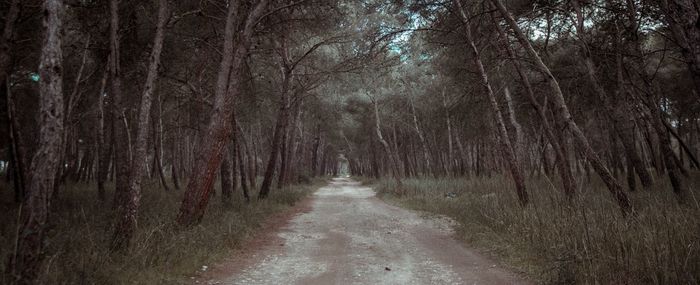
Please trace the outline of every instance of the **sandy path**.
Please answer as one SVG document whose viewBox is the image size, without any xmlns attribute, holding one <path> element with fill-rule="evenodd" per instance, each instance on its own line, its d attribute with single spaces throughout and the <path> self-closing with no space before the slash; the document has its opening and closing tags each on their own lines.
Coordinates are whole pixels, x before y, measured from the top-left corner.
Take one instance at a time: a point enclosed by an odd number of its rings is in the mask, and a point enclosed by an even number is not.
<svg viewBox="0 0 700 285">
<path fill-rule="evenodd" d="M 321 188 L 314 194 L 310 210 L 293 218 L 278 235 L 280 242 L 264 246 L 255 252 L 247 264 L 232 276 L 207 283 L 212 284 L 528 284 L 515 275 L 498 267 L 494 263 L 461 245 L 451 237 L 452 233 L 448 221 L 439 219 L 427 219 L 414 212 L 386 204 L 375 197 L 371 189 L 349 179 L 336 178 L 327 186 Z"/>
</svg>

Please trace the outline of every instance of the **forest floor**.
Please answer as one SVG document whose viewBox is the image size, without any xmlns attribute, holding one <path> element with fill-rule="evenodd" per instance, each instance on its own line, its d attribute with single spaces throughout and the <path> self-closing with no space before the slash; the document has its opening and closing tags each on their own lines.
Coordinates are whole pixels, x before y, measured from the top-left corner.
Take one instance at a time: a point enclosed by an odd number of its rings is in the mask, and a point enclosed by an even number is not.
<svg viewBox="0 0 700 285">
<path fill-rule="evenodd" d="M 525 284 L 529 283 L 490 260 L 467 248 L 453 238 L 453 222 L 447 218 L 426 216 L 415 212 L 387 204 L 375 197 L 375 193 L 372 189 L 350 179 L 336 178 L 328 186 L 320 188 L 313 197 L 299 208 L 302 213 L 294 217 L 277 233 L 270 233 L 257 244 L 258 249 L 248 253 L 246 258 L 237 257 L 217 266 L 195 283 L 216 284 Z"/>
</svg>

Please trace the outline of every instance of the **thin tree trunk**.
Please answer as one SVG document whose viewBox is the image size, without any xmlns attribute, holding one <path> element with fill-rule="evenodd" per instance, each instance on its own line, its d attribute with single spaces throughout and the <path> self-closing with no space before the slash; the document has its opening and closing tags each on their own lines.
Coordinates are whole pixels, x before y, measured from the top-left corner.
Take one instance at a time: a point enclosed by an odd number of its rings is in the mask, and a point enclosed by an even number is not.
<svg viewBox="0 0 700 285">
<path fill-rule="evenodd" d="M 286 144 L 287 130 L 290 108 L 290 94 L 293 82 L 293 74 L 290 68 L 288 51 L 285 39 L 275 42 L 278 46 L 280 57 L 279 67 L 282 78 L 282 87 L 280 95 L 280 106 L 274 130 L 273 138 L 271 144 L 271 153 L 265 171 L 261 187 L 258 195 L 258 199 L 265 199 L 269 193 L 278 159 L 281 157 L 281 168 L 285 167 L 286 162 L 284 157 Z M 282 169 L 279 174 L 281 180 L 284 178 Z M 282 187 L 281 186 L 278 180 L 278 187 Z"/>
<path fill-rule="evenodd" d="M 20 0 L 11 0 L 7 14 L 5 17 L 3 32 L 0 38 L 0 82 L 5 82 L 10 72 L 12 60 L 12 41 L 14 29 L 14 26 L 18 18 L 20 10 Z M 10 88 L 9 84 L 7 88 Z"/>
<path fill-rule="evenodd" d="M 453 170 L 454 164 L 454 153 L 452 133 L 452 127 L 450 111 L 447 102 L 447 98 L 445 94 L 445 89 L 444 86 L 441 92 L 443 109 L 445 113 L 446 128 L 447 132 L 448 146 L 448 160 L 447 158 L 448 175 L 451 175 Z"/>
<path fill-rule="evenodd" d="M 141 100 L 139 115 L 137 122 L 137 132 L 128 180 L 128 189 L 119 189 L 116 191 L 126 191 L 125 195 L 123 200 L 119 201 L 118 213 L 115 223 L 115 229 L 112 241 L 112 248 L 119 249 L 127 247 L 137 226 L 138 209 L 140 204 L 142 178 L 146 169 L 147 146 L 149 131 L 148 129 L 149 125 L 150 114 L 154 91 L 156 87 L 156 83 L 165 33 L 165 26 L 168 19 L 168 0 L 159 0 L 158 17 L 155 36 L 149 62 L 147 75 Z M 114 56 L 115 60 L 119 58 Z"/>
<path fill-rule="evenodd" d="M 465 34 L 471 52 L 471 56 L 479 72 L 482 83 L 494 114 L 497 126 L 497 131 L 500 137 L 501 147 L 514 182 L 519 200 L 522 206 L 526 206 L 530 200 L 526 189 L 525 182 L 520 169 L 520 165 L 518 162 L 507 131 L 500 108 L 497 102 L 483 64 L 481 60 L 480 53 L 474 42 L 471 30 L 471 23 L 466 11 L 463 8 L 460 0 L 453 0 L 454 3 L 465 26 Z"/>
<path fill-rule="evenodd" d="M 375 129 L 377 138 L 383 147 L 389 159 L 389 161 L 391 172 L 397 184 L 397 193 L 401 194 L 403 191 L 403 187 L 402 182 L 400 176 L 400 172 L 396 158 L 392 154 L 391 148 L 388 143 L 384 138 L 382 134 L 381 127 L 381 121 L 380 121 L 378 105 L 377 101 L 373 99 L 372 102 L 374 107 L 375 123 Z"/>
<path fill-rule="evenodd" d="M 695 94 L 700 100 L 700 24 L 700 5 L 697 0 L 659 0 L 661 9 L 665 15 L 665 19 L 677 44 L 680 48 L 695 86 Z"/>
<path fill-rule="evenodd" d="M 633 119 L 629 118 L 625 113 L 629 114 L 630 112 L 623 113 L 623 106 L 617 104 L 620 98 L 611 99 L 600 83 L 596 71 L 596 66 L 591 56 L 591 52 L 587 43 L 584 28 L 584 17 L 578 0 L 571 1 L 578 19 L 575 25 L 579 40 L 581 52 L 586 70 L 587 77 L 605 108 L 613 117 L 613 121 L 619 131 L 619 135 L 624 149 L 640 179 L 644 188 L 650 188 L 653 183 L 651 176 L 646 169 L 634 145 L 633 133 L 634 131 L 634 124 Z M 621 85 L 621 59 L 618 59 L 618 80 Z M 622 87 L 619 87 L 618 96 L 622 95 Z"/>
<path fill-rule="evenodd" d="M 112 114 L 113 131 L 112 138 L 114 142 L 114 160 L 113 168 L 115 179 L 115 192 L 113 200 L 113 207 L 116 208 L 123 204 L 128 193 L 129 183 L 129 176 L 131 164 L 131 152 L 130 133 L 126 123 L 126 117 L 127 101 L 123 96 L 121 88 L 120 48 L 119 35 L 119 0 L 110 0 L 110 70 L 111 90 L 110 95 L 113 103 Z"/>
<path fill-rule="evenodd" d="M 421 144 L 423 155 L 425 166 L 424 173 L 426 174 L 431 172 L 431 160 L 428 147 L 423 133 L 420 128 L 413 100 L 409 94 L 409 102 L 415 130 L 419 138 Z M 449 127 L 449 115 L 448 118 L 448 129 Z"/>
<path fill-rule="evenodd" d="M 233 192 L 232 185 L 232 175 L 231 156 L 228 151 L 224 153 L 221 165 L 220 172 L 220 182 L 222 201 L 223 205 L 231 205 L 231 197 Z"/>
<path fill-rule="evenodd" d="M 547 136 L 557 158 L 558 166 L 560 170 L 560 176 L 562 180 L 562 184 L 565 194 L 570 197 L 576 193 L 576 187 L 573 181 L 573 174 L 569 165 L 568 158 L 565 150 L 559 142 L 559 138 L 554 134 L 553 129 L 549 122 L 545 109 L 547 105 L 547 98 L 545 97 L 544 104 L 540 105 L 536 98 L 531 84 L 527 76 L 522 69 L 521 64 L 515 60 L 516 56 L 512 48 L 504 31 L 492 15 L 493 22 L 503 42 L 503 46 L 526 90 L 527 97 L 530 103 L 536 111 L 541 121 L 544 131 Z M 545 164 L 545 172 L 548 176 L 551 169 L 549 166 L 549 162 L 543 152 L 543 161 Z M 544 148 L 546 151 L 546 144 Z"/>
<path fill-rule="evenodd" d="M 176 156 L 177 151 L 177 141 L 173 136 L 171 144 L 171 174 L 175 190 L 179 190 L 180 188 L 178 173 L 178 164 L 177 162 L 178 160 Z"/>
<path fill-rule="evenodd" d="M 8 121 L 10 142 L 11 158 L 13 170 L 13 180 L 16 196 L 15 198 L 17 202 L 23 201 L 27 188 L 27 180 L 25 168 L 25 153 L 22 149 L 21 136 L 19 132 L 19 124 L 15 109 L 14 99 L 11 91 L 9 79 L 5 79 Z"/>
<path fill-rule="evenodd" d="M 163 139 L 162 116 L 162 112 L 160 94 L 156 99 L 155 113 L 152 119 L 154 125 L 153 127 L 154 149 L 154 153 L 155 169 L 158 173 L 159 178 L 162 186 L 166 192 L 171 191 L 167 183 L 163 167 Z"/>
<path fill-rule="evenodd" d="M 321 128 L 320 123 L 317 123 L 315 135 L 314 140 L 312 147 L 311 160 L 311 172 L 312 176 L 318 176 L 319 174 L 319 149 L 321 141 Z"/>
<path fill-rule="evenodd" d="M 107 81 L 109 74 L 109 69 L 106 68 L 102 79 L 98 96 L 98 120 L 96 129 L 97 133 L 96 143 L 97 147 L 97 156 L 98 160 L 97 167 L 97 183 L 98 197 L 100 201 L 105 201 L 106 197 L 106 193 L 104 184 L 107 179 L 110 153 L 111 151 L 111 147 L 106 147 L 107 142 L 105 138 L 105 132 L 107 125 L 105 122 L 105 93 Z"/>
<path fill-rule="evenodd" d="M 630 211 L 632 206 L 630 201 L 620 185 L 603 163 L 597 153 L 593 150 L 584 134 L 573 119 L 568 109 L 562 92 L 558 82 L 532 46 L 528 39 L 519 27 L 512 16 L 507 10 L 501 0 L 491 0 L 497 8 L 510 27 L 515 33 L 518 40 L 534 62 L 539 71 L 545 75 L 545 79 L 550 86 L 553 92 L 553 102 L 557 110 L 555 111 L 559 121 L 567 126 L 574 136 L 577 143 L 589 160 L 592 166 L 601 178 L 623 212 L 625 213 Z"/>
<path fill-rule="evenodd" d="M 261 187 L 258 195 L 258 199 L 264 199 L 268 196 L 274 173 L 280 154 L 281 154 L 283 141 L 286 137 L 285 131 L 288 118 L 289 104 L 287 96 L 289 86 L 291 83 L 290 74 L 285 74 L 285 79 L 283 84 L 283 88 L 281 96 L 281 103 L 271 145 L 271 153 L 265 170 Z"/>
<path fill-rule="evenodd" d="M 236 121 L 234 121 L 235 126 L 233 127 L 238 129 L 241 135 L 241 139 L 236 139 L 233 146 L 236 150 L 237 155 L 233 158 L 237 159 L 240 174 L 240 178 L 241 186 L 244 197 L 246 201 L 250 201 L 249 189 L 247 181 L 249 178 L 246 174 L 246 163 L 244 163 L 243 155 L 244 155 L 243 148 L 245 143 L 245 139 L 242 135 L 243 135 L 243 131 Z M 255 187 L 252 184 L 251 187 Z M 248 156 L 248 154 L 245 155 Z"/>
</svg>

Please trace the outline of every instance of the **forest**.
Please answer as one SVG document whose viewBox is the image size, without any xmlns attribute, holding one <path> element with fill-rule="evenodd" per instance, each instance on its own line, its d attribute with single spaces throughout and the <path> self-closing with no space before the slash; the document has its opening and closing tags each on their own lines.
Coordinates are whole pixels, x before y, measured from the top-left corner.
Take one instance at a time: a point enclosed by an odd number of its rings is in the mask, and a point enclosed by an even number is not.
<svg viewBox="0 0 700 285">
<path fill-rule="evenodd" d="M 0 223 L 0 284 L 192 284 L 193 275 L 247 247 L 269 220 L 295 209 L 333 177 L 351 177 L 376 190 L 378 198 L 390 205 L 445 216 L 457 222 L 454 238 L 536 284 L 700 284 L 700 2 L 693 0 L 11 0 L 0 1 Z"/>
</svg>

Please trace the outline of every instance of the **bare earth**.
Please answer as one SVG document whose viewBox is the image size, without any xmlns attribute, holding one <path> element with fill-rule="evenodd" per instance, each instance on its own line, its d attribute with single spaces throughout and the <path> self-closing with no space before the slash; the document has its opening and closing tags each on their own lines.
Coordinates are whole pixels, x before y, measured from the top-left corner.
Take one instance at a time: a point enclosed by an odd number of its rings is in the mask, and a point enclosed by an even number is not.
<svg viewBox="0 0 700 285">
<path fill-rule="evenodd" d="M 425 218 L 414 212 L 386 204 L 377 198 L 371 188 L 361 186 L 350 179 L 336 178 L 328 186 L 320 188 L 311 199 L 309 210 L 293 218 L 283 230 L 277 233 L 278 240 L 264 245 L 246 257 L 247 262 L 239 264 L 225 276 L 221 274 L 206 283 L 213 284 L 530 284 L 515 274 L 501 268 L 493 262 L 466 248 L 453 238 L 449 220 Z"/>
</svg>

